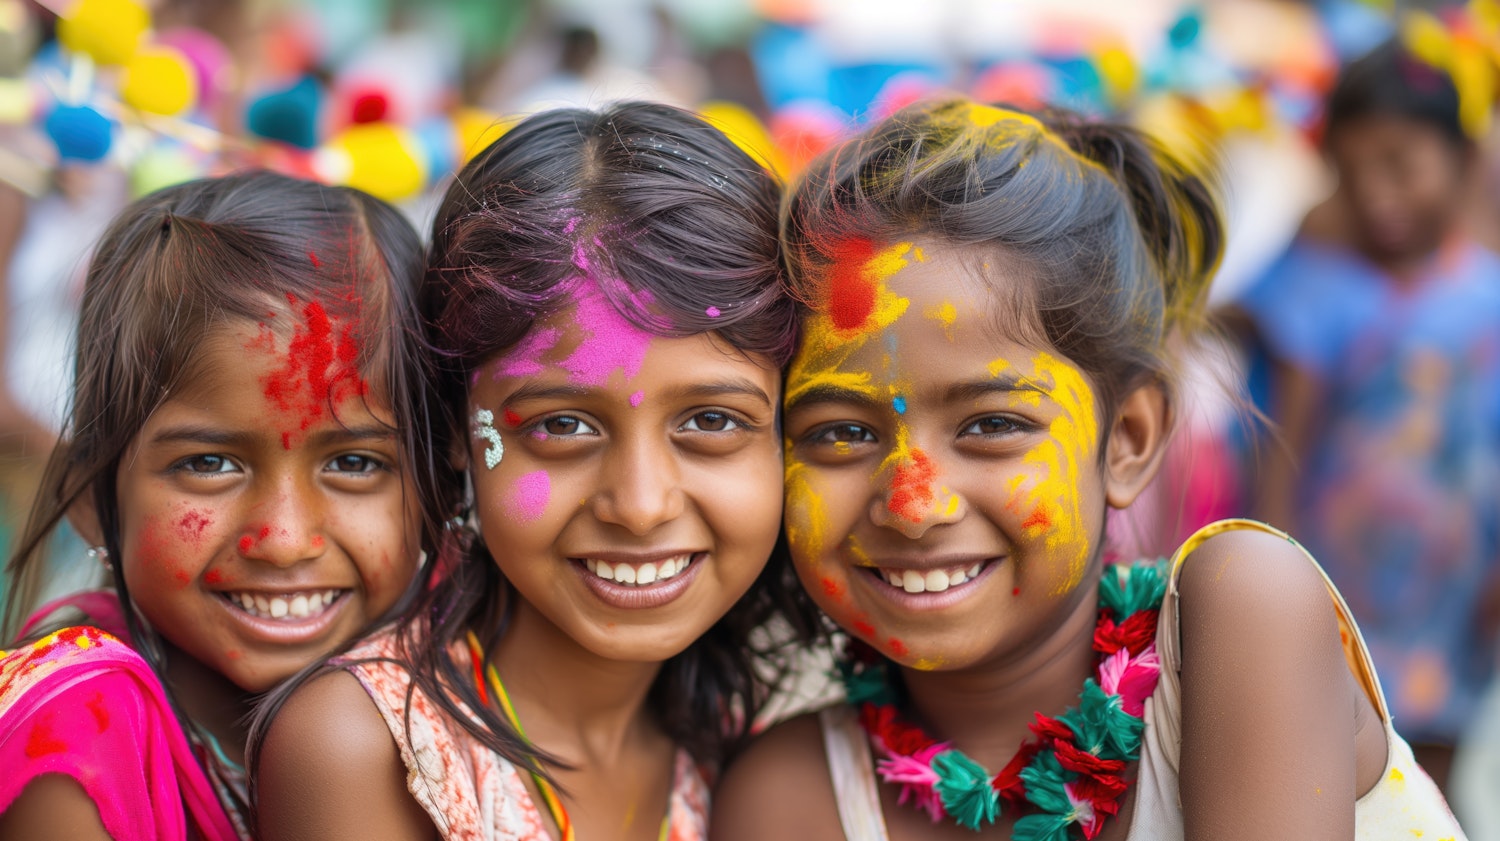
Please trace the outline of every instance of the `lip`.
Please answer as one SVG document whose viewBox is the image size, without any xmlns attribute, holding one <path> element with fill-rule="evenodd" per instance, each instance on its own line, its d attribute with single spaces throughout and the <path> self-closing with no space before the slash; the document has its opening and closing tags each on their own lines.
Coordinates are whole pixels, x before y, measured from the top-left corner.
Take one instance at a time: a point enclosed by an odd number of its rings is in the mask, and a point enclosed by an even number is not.
<svg viewBox="0 0 1500 841">
<path fill-rule="evenodd" d="M 245 592 L 264 593 L 269 597 L 324 590 L 338 590 L 342 593 L 333 603 L 316 615 L 299 620 L 271 619 L 254 616 L 234 605 L 227 596 L 228 591 L 213 591 L 214 601 L 244 633 L 247 638 L 274 645 L 291 645 L 311 643 L 326 635 L 352 601 L 353 589 L 344 587 L 310 587 L 267 590 L 258 590 L 254 588 L 238 588 L 231 592 Z"/>
<path fill-rule="evenodd" d="M 613 607 L 626 610 L 639 610 L 656 608 L 669 604 L 682 596 L 695 579 L 699 569 L 709 556 L 706 552 L 680 552 L 640 554 L 613 552 L 595 553 L 568 559 L 576 574 L 582 578 L 585 585 L 603 602 Z M 691 560 L 686 569 L 672 577 L 649 585 L 625 585 L 603 579 L 588 571 L 584 559 L 589 558 L 617 563 L 645 564 L 680 556 L 691 554 Z"/>
<path fill-rule="evenodd" d="M 925 558 L 919 566 L 916 559 L 901 562 L 912 564 L 908 566 L 899 566 L 885 558 L 880 565 L 859 565 L 859 574 L 852 579 L 861 581 L 868 591 L 895 604 L 899 609 L 911 611 L 933 611 L 947 609 L 978 593 L 982 585 L 1006 560 L 1005 556 L 950 556 L 941 563 L 934 563 Z M 962 564 L 965 559 L 969 565 L 982 561 L 983 566 L 979 573 L 962 584 L 940 592 L 911 593 L 891 585 L 879 574 L 881 569 L 931 570 Z"/>
<path fill-rule="evenodd" d="M 908 569 L 925 572 L 936 569 L 967 568 L 977 563 L 986 563 L 999 559 L 1004 556 L 981 554 L 949 554 L 943 555 L 898 556 L 883 556 L 860 563 L 860 567 L 884 569 Z"/>
</svg>

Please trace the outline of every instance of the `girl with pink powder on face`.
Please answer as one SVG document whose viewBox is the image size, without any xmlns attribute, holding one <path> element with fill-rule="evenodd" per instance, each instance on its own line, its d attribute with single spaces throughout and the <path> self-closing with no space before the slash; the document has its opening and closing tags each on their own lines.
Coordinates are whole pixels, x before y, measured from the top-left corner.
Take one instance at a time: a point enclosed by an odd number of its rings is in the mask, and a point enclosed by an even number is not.
<svg viewBox="0 0 1500 841">
<path fill-rule="evenodd" d="M 441 386 L 454 421 L 439 442 L 472 485 L 472 501 L 423 603 L 322 676 L 294 691 L 271 723 L 257 768 L 262 838 L 695 839 L 706 833 L 705 777 L 744 734 L 765 699 L 764 670 L 751 633 L 788 600 L 797 586 L 786 564 L 766 565 L 777 542 L 782 504 L 782 452 L 777 420 L 781 370 L 795 341 L 793 305 L 783 291 L 776 228 L 778 185 L 766 171 L 718 131 L 690 114 L 665 106 L 635 103 L 600 111 L 562 110 L 535 115 L 512 129 L 461 172 L 436 216 L 425 298 Z"/>
<path fill-rule="evenodd" d="M 245 721 L 253 699 L 356 637 L 397 604 L 415 574 L 423 545 L 434 548 L 441 523 L 423 523 L 421 499 L 433 485 L 422 475 L 426 382 L 416 297 L 423 255 L 418 235 L 393 208 L 362 193 L 260 172 L 169 187 L 129 206 L 108 229 L 89 264 L 82 303 L 71 414 L 10 568 L 18 583 L 6 610 L 8 651 L 0 659 L 0 839 L 248 839 Z M 66 515 L 106 566 L 113 589 L 69 597 L 31 616 L 24 596 L 45 565 L 38 550 Z"/>
</svg>

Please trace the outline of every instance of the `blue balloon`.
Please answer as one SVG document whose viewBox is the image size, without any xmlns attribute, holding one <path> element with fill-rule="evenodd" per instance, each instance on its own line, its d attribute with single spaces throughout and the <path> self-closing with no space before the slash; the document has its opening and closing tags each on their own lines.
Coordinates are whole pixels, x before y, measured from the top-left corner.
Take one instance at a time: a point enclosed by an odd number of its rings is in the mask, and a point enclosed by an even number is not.
<svg viewBox="0 0 1500 841">
<path fill-rule="evenodd" d="M 56 145 L 61 159 L 91 162 L 103 159 L 109 152 L 112 142 L 112 129 L 110 121 L 97 110 L 89 106 L 58 104 L 46 118 L 45 131 Z"/>
<path fill-rule="evenodd" d="M 247 113 L 246 125 L 250 133 L 262 138 L 282 142 L 305 149 L 316 148 L 318 115 L 322 94 L 317 82 L 311 77 L 303 77 L 289 88 L 269 93 L 252 102 Z"/>
</svg>

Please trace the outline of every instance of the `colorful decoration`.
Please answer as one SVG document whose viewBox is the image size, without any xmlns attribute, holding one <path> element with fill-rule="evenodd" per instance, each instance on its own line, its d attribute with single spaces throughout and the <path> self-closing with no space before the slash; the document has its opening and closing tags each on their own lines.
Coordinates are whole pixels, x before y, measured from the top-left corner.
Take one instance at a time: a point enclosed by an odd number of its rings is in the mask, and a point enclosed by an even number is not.
<svg viewBox="0 0 1500 841">
<path fill-rule="evenodd" d="M 162 115 L 178 115 L 193 106 L 198 94 L 198 76 L 181 53 L 171 47 L 149 45 L 139 50 L 126 64 L 119 97 L 126 104 L 145 112 Z"/>
<path fill-rule="evenodd" d="M 491 410 L 479 409 L 473 414 L 473 435 L 477 439 L 489 442 L 490 446 L 484 451 L 484 457 L 486 468 L 492 470 L 499 465 L 503 457 L 504 449 L 503 440 L 494 425 L 494 415 Z"/>
<path fill-rule="evenodd" d="M 899 716 L 900 689 L 892 683 L 889 662 L 864 646 L 861 659 L 840 664 L 848 700 L 860 706 L 860 720 L 878 757 L 876 770 L 883 781 L 899 787 L 898 802 L 926 811 L 935 824 L 947 817 L 976 832 L 995 822 L 1004 810 L 1020 813 L 1012 837 L 1018 841 L 1065 841 L 1072 838 L 1095 839 L 1109 816 L 1117 814 L 1128 783 L 1123 776 L 1126 764 L 1138 758 L 1143 729 L 1144 702 L 1155 691 L 1160 669 L 1155 642 L 1160 605 L 1166 590 L 1164 561 L 1108 566 L 1100 581 L 1100 606 L 1093 647 L 1100 653 L 1096 676 L 1085 680 L 1078 705 L 1054 719 L 1038 712 L 1030 730 L 1035 734 L 999 773 L 992 774 L 946 742 L 940 742 Z"/>
<path fill-rule="evenodd" d="M 61 160 L 90 162 L 102 160 L 109 152 L 112 142 L 112 127 L 110 121 L 92 106 L 60 104 L 53 109 L 46 119 L 44 125 L 47 134 L 55 144 Z"/>
<path fill-rule="evenodd" d="M 87 55 L 100 65 L 124 65 L 133 56 L 150 26 L 150 14 L 144 6 L 133 0 L 78 0 L 58 23 L 58 39 L 70 52 Z"/>
</svg>

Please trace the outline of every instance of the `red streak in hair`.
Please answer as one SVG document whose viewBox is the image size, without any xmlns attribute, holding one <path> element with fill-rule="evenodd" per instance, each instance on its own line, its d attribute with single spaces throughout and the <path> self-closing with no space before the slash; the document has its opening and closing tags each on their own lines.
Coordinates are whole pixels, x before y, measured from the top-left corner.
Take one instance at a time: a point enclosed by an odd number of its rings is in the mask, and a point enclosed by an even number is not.
<svg viewBox="0 0 1500 841">
<path fill-rule="evenodd" d="M 331 407 L 347 397 L 366 394 L 369 388 L 355 367 L 359 351 L 355 338 L 356 324 L 344 319 L 336 327 L 320 302 L 310 301 L 302 309 L 304 324 L 296 327 L 288 346 L 283 367 L 267 376 L 263 382 L 265 396 L 284 412 L 290 413 L 297 422 L 297 431 L 305 431 L 331 411 Z M 294 431 L 283 431 L 282 439 L 283 447 L 290 450 Z M 298 302 L 294 295 L 288 294 L 289 304 L 295 308 Z"/>
<path fill-rule="evenodd" d="M 314 268 L 321 268 L 322 263 L 314 251 L 308 251 L 307 255 L 311 263 Z"/>
<path fill-rule="evenodd" d="M 887 507 L 890 512 L 912 522 L 918 522 L 933 506 L 935 499 L 932 483 L 936 477 L 936 467 L 922 450 L 914 449 L 910 461 L 896 466 L 893 473 Z"/>
<path fill-rule="evenodd" d="M 830 251 L 832 261 L 827 280 L 827 312 L 835 328 L 843 331 L 861 329 L 875 310 L 878 290 L 866 273 L 866 267 L 875 254 L 874 244 L 870 240 L 856 237 L 835 244 Z"/>
</svg>

